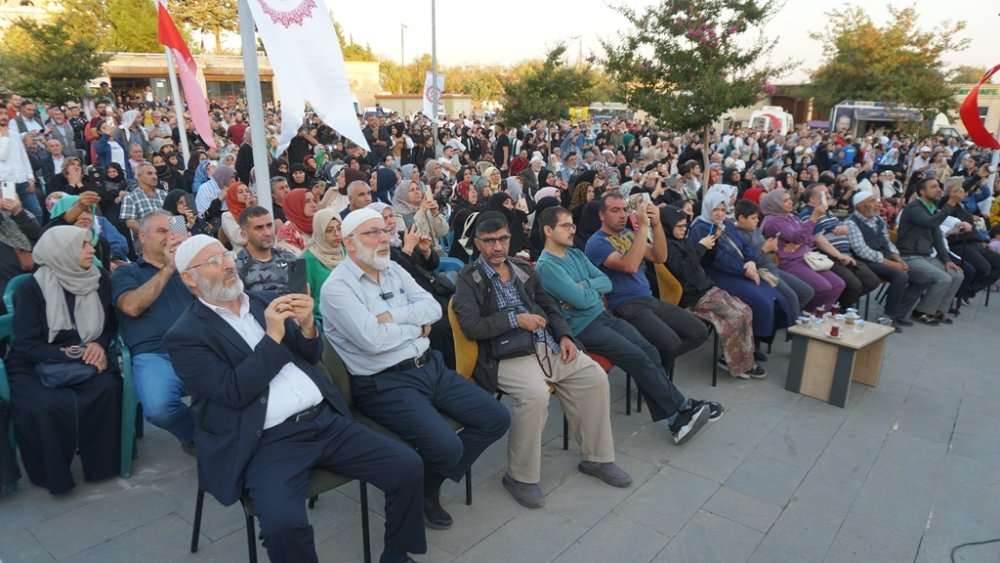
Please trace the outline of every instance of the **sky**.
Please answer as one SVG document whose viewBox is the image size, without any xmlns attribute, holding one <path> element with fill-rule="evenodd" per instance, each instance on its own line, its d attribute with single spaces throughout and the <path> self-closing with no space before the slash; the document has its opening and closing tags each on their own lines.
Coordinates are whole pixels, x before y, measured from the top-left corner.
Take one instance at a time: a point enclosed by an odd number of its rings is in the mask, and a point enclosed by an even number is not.
<svg viewBox="0 0 1000 563">
<path fill-rule="evenodd" d="M 436 0 L 437 53 L 439 64 L 448 66 L 471 64 L 510 64 L 521 60 L 540 58 L 560 41 L 566 43 L 568 57 L 574 62 L 581 49 L 584 59 L 591 53 L 603 55 L 600 39 L 612 39 L 628 27 L 627 21 L 610 6 L 618 3 L 601 0 L 546 1 L 542 0 L 508 0 L 500 2 L 471 2 L 459 0 Z M 376 9 L 366 2 L 325 1 L 346 33 L 357 43 L 369 45 L 376 54 L 399 61 L 401 52 L 400 24 L 405 24 L 405 58 L 408 63 L 423 52 L 431 53 L 431 0 L 382 0 Z M 945 20 L 964 20 L 968 24 L 962 36 L 971 40 L 968 50 L 947 55 L 943 58 L 951 66 L 964 65 L 991 67 L 1000 62 L 994 31 L 1000 22 L 1000 4 L 993 0 L 964 0 L 949 2 L 938 0 L 915 0 L 910 3 L 896 2 L 896 6 L 914 5 L 920 15 L 919 26 L 929 31 Z M 802 83 L 808 81 L 808 71 L 817 67 L 823 58 L 821 44 L 808 36 L 810 32 L 821 28 L 824 24 L 823 5 L 848 6 L 837 2 L 829 3 L 814 0 L 786 0 L 785 4 L 768 24 L 764 32 L 779 37 L 771 58 L 776 62 L 792 59 L 802 63 L 798 68 L 775 82 L 782 84 Z M 865 9 L 877 25 L 888 23 L 889 14 L 884 1 L 864 3 Z M 628 3 L 637 9 L 655 3 L 649 0 L 634 0 Z"/>
</svg>

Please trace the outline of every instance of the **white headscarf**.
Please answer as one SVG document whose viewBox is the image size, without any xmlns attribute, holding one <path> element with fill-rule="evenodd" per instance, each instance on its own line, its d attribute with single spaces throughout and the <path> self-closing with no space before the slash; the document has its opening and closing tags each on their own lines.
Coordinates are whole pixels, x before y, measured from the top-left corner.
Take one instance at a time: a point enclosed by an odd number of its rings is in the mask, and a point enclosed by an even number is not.
<svg viewBox="0 0 1000 563">
<path fill-rule="evenodd" d="M 730 200 L 731 196 L 727 195 L 721 190 L 714 191 L 710 190 L 705 196 L 702 204 L 700 218 L 709 223 L 713 223 L 711 216 L 712 210 L 716 208 L 720 203 L 724 203 L 727 214 L 730 209 Z"/>
<path fill-rule="evenodd" d="M 58 226 L 47 229 L 36 244 L 32 253 L 34 261 L 39 267 L 33 275 L 41 290 L 45 301 L 45 311 L 48 328 L 48 342 L 52 343 L 60 331 L 76 329 L 83 344 L 96 340 L 103 332 L 105 321 L 104 309 L 98 291 L 101 273 L 97 267 L 81 268 L 78 263 L 80 252 L 90 235 L 89 231 L 73 226 Z M 64 290 L 75 295 L 74 315 L 70 316 Z"/>
</svg>

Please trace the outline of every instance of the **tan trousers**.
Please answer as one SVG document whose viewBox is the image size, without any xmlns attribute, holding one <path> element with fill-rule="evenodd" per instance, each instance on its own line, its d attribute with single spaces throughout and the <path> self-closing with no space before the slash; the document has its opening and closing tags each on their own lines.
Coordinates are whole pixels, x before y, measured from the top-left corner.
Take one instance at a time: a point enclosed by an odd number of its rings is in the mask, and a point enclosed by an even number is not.
<svg viewBox="0 0 1000 563">
<path fill-rule="evenodd" d="M 614 448 L 610 417 L 609 388 L 607 376 L 601 367 L 583 352 L 579 352 L 573 361 L 564 364 L 558 352 L 553 352 L 543 343 L 536 343 L 536 355 L 499 361 L 498 378 L 499 388 L 515 400 L 512 419 L 508 435 L 508 472 L 514 479 L 526 483 L 538 483 L 541 479 L 541 451 L 542 431 L 547 419 L 550 394 L 548 384 L 552 384 L 565 412 L 571 436 L 580 446 L 582 459 L 597 462 L 614 462 Z M 544 364 L 546 372 L 552 366 L 548 377 L 542 368 Z"/>
</svg>

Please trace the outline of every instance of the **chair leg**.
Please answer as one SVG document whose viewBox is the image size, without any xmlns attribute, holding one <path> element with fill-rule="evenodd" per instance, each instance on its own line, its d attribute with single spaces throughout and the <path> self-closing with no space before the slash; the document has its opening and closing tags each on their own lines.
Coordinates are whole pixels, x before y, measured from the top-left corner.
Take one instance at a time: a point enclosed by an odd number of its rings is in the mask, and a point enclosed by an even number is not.
<svg viewBox="0 0 1000 563">
<path fill-rule="evenodd" d="M 204 499 L 204 491 L 200 489 L 197 492 L 196 503 L 193 527 L 190 549 L 190 553 L 196 553 L 198 549 L 198 545 L 200 537 L 200 530 Z"/>
<path fill-rule="evenodd" d="M 993 286 L 991 285 L 987 286 L 986 290 L 986 294 L 984 302 L 984 307 L 988 307 L 989 305 L 990 294 Z"/>
<path fill-rule="evenodd" d="M 568 450 L 568 422 L 565 415 L 563 417 L 563 450 Z"/>
<path fill-rule="evenodd" d="M 365 563 L 371 563 L 371 556 L 370 533 L 368 511 L 367 483 L 359 480 L 360 490 L 360 495 L 362 518 L 363 551 Z"/>
<path fill-rule="evenodd" d="M 312 497 L 308 499 L 308 507 L 309 509 L 313 509 L 318 499 L 318 495 Z"/>
<path fill-rule="evenodd" d="M 257 563 L 257 556 L 256 533 L 254 517 L 250 514 L 246 514 L 246 526 L 248 545 L 248 554 L 250 563 Z"/>
<path fill-rule="evenodd" d="M 465 477 L 466 499 L 466 504 L 471 506 L 472 502 L 472 477 L 471 468 L 467 470 Z"/>
<path fill-rule="evenodd" d="M 631 415 L 631 376 L 626 373 L 626 415 L 629 416 Z"/>
<path fill-rule="evenodd" d="M 864 320 L 867 322 L 869 315 L 871 292 L 869 292 L 865 294 L 865 305 Z"/>
<path fill-rule="evenodd" d="M 636 412 L 641 414 L 642 410 L 642 406 L 643 398 L 641 389 L 637 385 L 636 396 Z M 671 379 L 672 382 L 672 376 Z"/>
<path fill-rule="evenodd" d="M 715 330 L 713 325 L 712 331 L 714 336 L 713 341 L 712 368 L 712 386 L 716 388 L 717 384 L 718 359 L 719 357 L 719 343 L 718 332 Z"/>
</svg>

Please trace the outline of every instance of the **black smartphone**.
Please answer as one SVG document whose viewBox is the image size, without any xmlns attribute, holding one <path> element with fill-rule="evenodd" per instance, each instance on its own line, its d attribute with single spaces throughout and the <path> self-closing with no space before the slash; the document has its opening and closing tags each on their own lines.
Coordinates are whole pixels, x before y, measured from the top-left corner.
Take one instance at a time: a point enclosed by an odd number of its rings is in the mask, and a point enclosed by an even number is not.
<svg viewBox="0 0 1000 563">
<path fill-rule="evenodd" d="M 710 228 L 709 236 L 713 236 L 716 234 L 717 226 L 718 225 L 712 224 Z"/>
<path fill-rule="evenodd" d="M 293 294 L 307 294 L 307 281 L 306 264 L 304 259 L 297 259 L 289 264 L 288 277 L 288 293 Z"/>
</svg>

